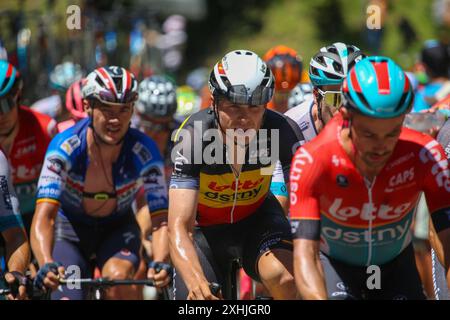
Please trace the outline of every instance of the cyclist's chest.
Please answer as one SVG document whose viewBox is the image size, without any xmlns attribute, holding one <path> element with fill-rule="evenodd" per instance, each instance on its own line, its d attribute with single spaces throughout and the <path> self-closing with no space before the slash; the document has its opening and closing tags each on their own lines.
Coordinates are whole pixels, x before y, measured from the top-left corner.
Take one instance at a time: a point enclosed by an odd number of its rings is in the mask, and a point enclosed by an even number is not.
<svg viewBox="0 0 450 320">
<path fill-rule="evenodd" d="M 411 213 L 417 202 L 421 189 L 419 168 L 414 164 L 414 158 L 407 155 L 400 161 L 389 163 L 371 183 L 367 182 L 353 167 L 339 165 L 342 160 L 338 158 L 334 159 L 336 164 L 332 164 L 328 173 L 320 182 L 322 192 L 319 194 L 321 212 L 328 218 L 338 223 L 343 223 L 351 225 L 364 225 L 371 220 L 375 224 L 383 224 L 397 221 Z"/>
</svg>

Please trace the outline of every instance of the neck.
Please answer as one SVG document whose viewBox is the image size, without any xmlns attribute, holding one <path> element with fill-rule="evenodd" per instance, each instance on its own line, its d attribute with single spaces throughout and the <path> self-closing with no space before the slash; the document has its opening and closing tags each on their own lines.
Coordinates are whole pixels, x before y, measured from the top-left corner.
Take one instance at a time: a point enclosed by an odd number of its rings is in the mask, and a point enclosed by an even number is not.
<svg viewBox="0 0 450 320">
<path fill-rule="evenodd" d="M 102 161 L 108 162 L 112 163 L 115 162 L 120 152 L 122 146 L 122 142 L 116 145 L 110 145 L 103 142 L 94 132 L 92 128 L 88 128 L 87 134 L 87 138 L 88 148 L 91 155 L 96 153 L 101 152 Z"/>
<path fill-rule="evenodd" d="M 342 128 L 340 134 L 340 142 L 344 150 L 355 166 L 360 174 L 368 180 L 372 182 L 375 177 L 379 174 L 383 167 L 384 166 L 378 167 L 372 167 L 367 164 L 360 158 L 351 138 L 349 135 L 350 129 L 348 128 Z"/>
<path fill-rule="evenodd" d="M 312 107 L 311 112 L 316 130 L 319 133 L 323 128 L 323 122 L 319 119 L 318 112 L 318 106 L 316 102 L 315 101 Z"/>
<path fill-rule="evenodd" d="M 0 142 L 1 146 L 7 155 L 9 155 L 11 151 L 14 140 L 19 130 L 19 122 L 17 121 L 13 128 L 6 134 L 4 135 L 0 135 Z"/>
</svg>

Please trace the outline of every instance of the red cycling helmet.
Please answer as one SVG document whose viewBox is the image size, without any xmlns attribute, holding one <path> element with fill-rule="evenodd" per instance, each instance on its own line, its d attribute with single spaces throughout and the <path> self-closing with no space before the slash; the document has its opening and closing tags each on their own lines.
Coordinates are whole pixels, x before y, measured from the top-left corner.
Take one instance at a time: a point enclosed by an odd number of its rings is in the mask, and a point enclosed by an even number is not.
<svg viewBox="0 0 450 320">
<path fill-rule="evenodd" d="M 82 98 L 82 87 L 86 82 L 85 78 L 80 80 L 76 81 L 67 89 L 66 96 L 65 104 L 67 109 L 76 122 L 82 119 L 87 117 L 87 113 L 84 110 Z"/>
</svg>

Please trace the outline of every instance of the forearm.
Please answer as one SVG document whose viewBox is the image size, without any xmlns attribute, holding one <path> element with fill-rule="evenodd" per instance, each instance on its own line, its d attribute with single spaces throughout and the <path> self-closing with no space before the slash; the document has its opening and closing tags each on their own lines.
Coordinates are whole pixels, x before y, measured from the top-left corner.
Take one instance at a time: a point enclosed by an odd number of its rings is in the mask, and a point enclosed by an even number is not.
<svg viewBox="0 0 450 320">
<path fill-rule="evenodd" d="M 5 243 L 6 251 L 6 256 L 8 269 L 11 273 L 11 271 L 17 271 L 23 273 L 27 270 L 30 262 L 30 249 L 26 238 L 25 231 L 22 229 L 16 231 L 16 236 L 6 239 L 6 245 Z M 20 232 L 21 236 L 17 236 Z"/>
<path fill-rule="evenodd" d="M 160 262 L 169 262 L 169 239 L 167 223 L 167 214 L 166 213 L 159 215 L 156 219 L 152 219 L 152 226 L 153 224 L 152 233 L 152 244 L 153 260 Z"/>
<path fill-rule="evenodd" d="M 327 299 L 327 293 L 323 268 L 320 259 L 318 242 L 311 240 L 301 240 L 294 240 L 294 274 L 297 288 L 302 298 L 308 300 Z"/>
<path fill-rule="evenodd" d="M 442 258 L 441 263 L 443 264 L 445 271 L 447 280 L 447 284 L 450 289 L 450 229 L 446 229 L 444 230 L 443 230 L 438 233 L 438 237 L 440 241 L 441 246 L 441 250 Z"/>
<path fill-rule="evenodd" d="M 169 236 L 170 242 L 170 255 L 173 263 L 176 269 L 181 275 L 189 290 L 193 284 L 199 281 L 207 281 L 202 269 L 198 256 L 195 249 L 193 241 L 189 235 L 187 228 L 180 226 L 171 229 Z"/>
<path fill-rule="evenodd" d="M 278 195 L 276 196 L 275 196 L 279 202 L 284 211 L 285 215 L 287 216 L 289 212 L 289 201 L 288 197 L 283 196 L 279 195 Z"/>
<path fill-rule="evenodd" d="M 42 212 L 37 209 L 33 222 L 31 230 L 31 246 L 34 254 L 40 266 L 42 266 L 47 263 L 53 262 L 52 251 L 53 247 L 54 235 L 54 224 L 56 213 L 56 211 L 54 215 L 53 213 L 49 214 L 46 212 Z"/>
</svg>

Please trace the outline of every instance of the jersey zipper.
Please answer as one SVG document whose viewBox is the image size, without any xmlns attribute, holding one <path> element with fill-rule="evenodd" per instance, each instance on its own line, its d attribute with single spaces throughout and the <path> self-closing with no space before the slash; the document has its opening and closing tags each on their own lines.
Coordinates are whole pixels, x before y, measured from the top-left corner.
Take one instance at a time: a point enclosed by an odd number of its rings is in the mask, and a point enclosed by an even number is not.
<svg viewBox="0 0 450 320">
<path fill-rule="evenodd" d="M 239 184 L 239 183 L 240 171 L 237 177 L 235 175 L 235 184 L 234 199 L 233 206 L 230 214 L 231 216 L 231 224 L 235 223 L 234 222 L 234 211 L 236 206 L 237 200 L 237 195 Z"/>
<path fill-rule="evenodd" d="M 369 241 L 368 249 L 368 253 L 367 266 L 370 266 L 372 258 L 373 249 L 372 246 L 372 222 L 376 217 L 373 218 L 372 215 L 374 207 L 373 199 L 372 194 L 372 190 L 376 180 L 375 176 L 374 179 L 370 185 L 371 186 L 367 186 L 367 179 L 366 182 L 366 186 L 368 190 L 369 206 L 370 212 L 369 219 L 368 234 L 368 243 Z"/>
</svg>

